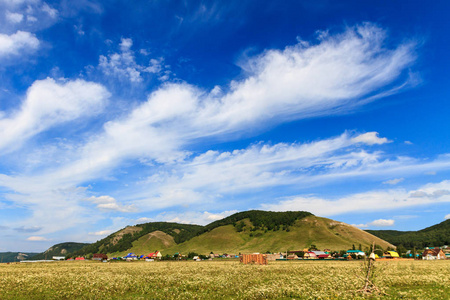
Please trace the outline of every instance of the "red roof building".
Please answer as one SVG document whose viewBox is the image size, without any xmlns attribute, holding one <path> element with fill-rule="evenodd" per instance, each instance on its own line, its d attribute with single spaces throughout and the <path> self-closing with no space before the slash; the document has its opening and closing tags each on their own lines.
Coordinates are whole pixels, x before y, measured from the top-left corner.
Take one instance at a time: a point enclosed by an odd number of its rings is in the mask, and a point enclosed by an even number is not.
<svg viewBox="0 0 450 300">
<path fill-rule="evenodd" d="M 145 257 L 145 258 L 154 259 L 161 259 L 162 257 L 162 255 L 160 251 L 155 251 L 157 252 L 150 253 L 146 256 Z"/>
<path fill-rule="evenodd" d="M 96 260 L 107 260 L 108 258 L 109 257 L 105 254 L 99 253 L 95 254 L 93 254 L 93 258 L 91 259 Z"/>
</svg>

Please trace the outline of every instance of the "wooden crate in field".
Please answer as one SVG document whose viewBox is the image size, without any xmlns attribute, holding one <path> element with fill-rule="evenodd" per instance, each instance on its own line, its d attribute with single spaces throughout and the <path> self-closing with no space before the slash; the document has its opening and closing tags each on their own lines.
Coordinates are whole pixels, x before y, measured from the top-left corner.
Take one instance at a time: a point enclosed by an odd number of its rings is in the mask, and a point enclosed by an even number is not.
<svg viewBox="0 0 450 300">
<path fill-rule="evenodd" d="M 244 264 L 252 264 L 267 265 L 267 256 L 263 254 L 244 254 L 240 255 L 240 262 Z"/>
</svg>

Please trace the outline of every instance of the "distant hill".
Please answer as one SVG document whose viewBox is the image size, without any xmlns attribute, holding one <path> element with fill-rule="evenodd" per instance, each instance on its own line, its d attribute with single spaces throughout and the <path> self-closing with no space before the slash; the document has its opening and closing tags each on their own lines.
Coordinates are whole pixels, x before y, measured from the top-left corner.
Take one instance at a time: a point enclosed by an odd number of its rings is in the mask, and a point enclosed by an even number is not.
<svg viewBox="0 0 450 300">
<path fill-rule="evenodd" d="M 446 245 L 450 245 L 450 219 L 438 224 L 418 231 L 406 231 L 384 230 L 366 230 L 366 232 L 370 233 L 393 244 L 397 246 L 402 245 L 407 248 L 413 249 L 411 248 L 415 247 L 418 249 L 422 249 L 425 247 L 432 247 Z"/>
<path fill-rule="evenodd" d="M 28 258 L 37 254 L 39 253 L 29 252 L 0 252 L 0 262 L 6 263 L 9 262 L 14 262 L 24 260 Z"/>
<path fill-rule="evenodd" d="M 150 240 L 152 236 L 147 236 L 153 232 L 155 234 L 151 235 L 156 237 L 152 240 L 159 240 L 161 234 L 157 232 L 161 232 L 168 236 L 166 239 L 173 240 L 174 243 L 181 243 L 199 234 L 204 228 L 204 226 L 197 225 L 183 224 L 164 222 L 153 222 L 149 223 L 140 224 L 133 226 L 129 226 L 110 235 L 105 238 L 94 243 L 86 246 L 74 253 L 74 255 L 86 255 L 96 253 L 107 253 L 124 252 L 133 247 L 133 242 L 140 239 L 145 236 Z M 158 242 L 155 246 L 159 246 Z M 154 251 L 154 249 L 146 251 Z"/>
<path fill-rule="evenodd" d="M 270 251 L 274 252 L 290 250 L 302 250 L 314 245 L 321 249 L 344 250 L 349 249 L 360 244 L 364 247 L 369 247 L 373 242 L 385 249 L 394 246 L 356 227 L 329 219 L 317 217 L 308 212 L 273 212 L 252 210 L 235 214 L 204 226 L 161 222 L 140 224 L 135 226 L 129 226 L 93 244 L 89 245 L 74 253 L 74 255 L 86 255 L 99 252 L 106 253 L 110 256 L 122 256 L 127 253 L 145 254 L 158 250 L 166 254 L 196 252 L 201 254 L 216 253 L 262 252 Z"/>
<path fill-rule="evenodd" d="M 65 256 L 69 255 L 74 252 L 79 250 L 84 247 L 89 245 L 91 244 L 85 243 L 66 242 L 64 243 L 56 244 L 45 251 L 30 257 L 27 259 L 34 260 L 52 259 L 53 256 Z"/>
</svg>

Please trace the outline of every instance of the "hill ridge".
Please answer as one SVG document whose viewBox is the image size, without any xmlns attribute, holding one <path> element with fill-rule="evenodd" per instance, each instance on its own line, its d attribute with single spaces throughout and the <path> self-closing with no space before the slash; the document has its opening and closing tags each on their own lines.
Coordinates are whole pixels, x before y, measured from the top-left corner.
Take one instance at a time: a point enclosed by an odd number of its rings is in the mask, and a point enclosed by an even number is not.
<svg viewBox="0 0 450 300">
<path fill-rule="evenodd" d="M 210 223 L 204 226 L 163 222 L 144 223 L 126 227 L 74 253 L 74 255 L 87 255 L 98 252 L 120 256 L 129 252 L 152 252 L 156 250 L 163 250 L 168 253 L 187 252 L 210 253 L 211 251 L 228 252 L 232 251 L 236 252 L 247 251 L 255 252 L 285 250 L 286 247 L 295 248 L 304 248 L 314 244 L 328 248 L 337 247 L 341 250 L 360 244 L 367 247 L 374 241 L 386 248 L 392 245 L 370 234 L 348 224 L 330 219 L 317 217 L 308 212 L 302 211 L 276 212 L 256 210 L 252 210 L 237 213 Z M 157 231 L 161 232 L 157 235 L 152 233 Z M 114 239 L 117 243 L 111 243 Z"/>
<path fill-rule="evenodd" d="M 421 249 L 425 247 L 430 247 L 441 246 L 450 244 L 450 219 L 435 225 L 433 225 L 417 231 L 407 231 L 385 230 L 366 230 L 366 232 L 370 233 L 389 242 L 398 246 L 401 245 L 408 248 L 414 248 Z"/>
</svg>

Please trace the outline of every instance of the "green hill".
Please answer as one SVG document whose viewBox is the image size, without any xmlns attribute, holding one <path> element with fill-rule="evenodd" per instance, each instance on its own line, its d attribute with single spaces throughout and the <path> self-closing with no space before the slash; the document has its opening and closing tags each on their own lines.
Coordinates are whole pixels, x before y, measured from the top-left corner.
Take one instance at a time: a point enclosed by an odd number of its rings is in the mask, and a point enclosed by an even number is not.
<svg viewBox="0 0 450 300">
<path fill-rule="evenodd" d="M 417 231 L 406 231 L 384 230 L 365 230 L 368 232 L 395 245 L 403 245 L 404 247 L 412 249 L 414 247 L 418 249 L 422 249 L 425 247 L 430 247 L 446 245 L 450 245 L 450 220 L 446 220 L 436 225 L 428 227 L 424 229 Z"/>
<path fill-rule="evenodd" d="M 64 243 L 56 244 L 45 251 L 41 253 L 29 257 L 28 259 L 33 260 L 37 260 L 52 259 L 53 256 L 67 256 L 80 249 L 91 244 L 85 243 L 66 242 Z"/>
<path fill-rule="evenodd" d="M 159 240 L 173 240 L 173 243 L 181 243 L 195 236 L 204 229 L 204 226 L 163 222 L 153 222 L 151 223 L 140 224 L 133 226 L 129 226 L 117 232 L 110 235 L 103 239 L 84 247 L 78 251 L 75 252 L 74 255 L 86 255 L 96 253 L 124 253 L 133 248 L 135 243 L 137 243 L 136 247 L 140 247 L 138 251 L 150 252 L 160 248 L 165 243 Z M 153 233 L 153 235 L 148 235 Z"/>
<path fill-rule="evenodd" d="M 206 254 L 211 252 L 218 253 L 231 253 L 236 254 L 240 253 L 261 252 L 277 252 L 289 250 L 302 250 L 313 245 L 320 249 L 344 250 L 351 249 L 353 245 L 357 246 L 361 244 L 363 248 L 368 247 L 374 242 L 384 248 L 394 246 L 357 228 L 347 224 L 328 219 L 310 215 L 310 216 L 295 220 L 289 227 L 284 230 L 280 229 L 276 230 L 268 230 L 265 228 L 255 227 L 253 223 L 248 218 L 243 220 L 245 225 L 240 232 L 237 224 L 236 226 L 230 225 L 219 226 L 212 230 L 204 233 L 185 242 L 165 249 L 169 253 L 181 252 L 182 253 L 194 252 Z"/>
<path fill-rule="evenodd" d="M 158 250 L 166 254 L 196 252 L 201 254 L 218 253 L 272 252 L 291 250 L 302 250 L 316 244 L 319 249 L 345 250 L 357 246 L 369 247 L 373 242 L 384 248 L 394 246 L 366 232 L 347 224 L 329 219 L 317 217 L 307 212 L 273 212 L 252 210 L 235 214 L 204 226 L 160 222 L 141 224 L 134 226 L 129 226 L 93 244 L 89 245 L 78 251 L 73 255 L 87 255 L 93 253 L 106 253 L 110 256 L 122 256 L 129 252 L 144 254 Z"/>
<path fill-rule="evenodd" d="M 35 253 L 17 252 L 0 252 L 0 262 L 5 263 L 10 262 L 14 262 L 24 260 L 28 258 L 37 254 L 39 253 Z"/>
</svg>

